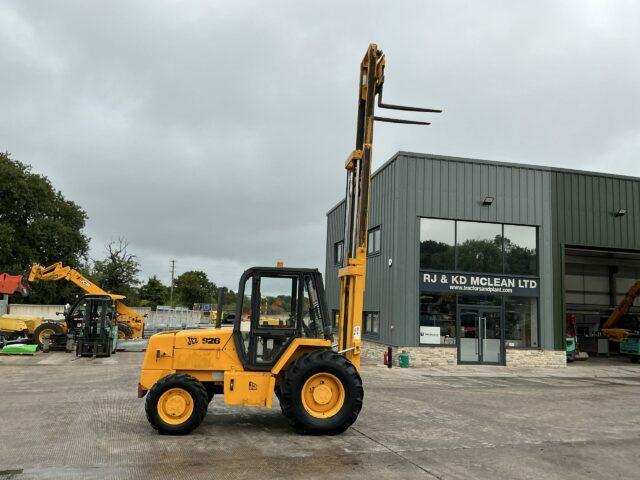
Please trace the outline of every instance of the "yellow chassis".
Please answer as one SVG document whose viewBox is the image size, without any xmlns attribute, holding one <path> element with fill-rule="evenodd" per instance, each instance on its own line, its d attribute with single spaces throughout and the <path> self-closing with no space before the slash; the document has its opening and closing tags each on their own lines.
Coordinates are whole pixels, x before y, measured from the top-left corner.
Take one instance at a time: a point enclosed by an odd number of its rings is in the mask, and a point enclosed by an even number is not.
<svg viewBox="0 0 640 480">
<path fill-rule="evenodd" d="M 321 348 L 331 348 L 331 342 L 327 340 L 299 338 L 294 339 L 270 371 L 245 371 L 236 349 L 232 329 L 217 329 L 188 330 L 173 332 L 165 332 L 154 335 L 150 338 L 143 363 L 139 388 L 139 396 L 144 396 L 159 380 L 168 375 L 176 373 L 187 373 L 205 384 L 219 385 L 223 387 L 225 404 L 252 406 L 271 408 L 275 387 L 280 381 L 281 375 L 292 362 L 303 354 Z"/>
</svg>

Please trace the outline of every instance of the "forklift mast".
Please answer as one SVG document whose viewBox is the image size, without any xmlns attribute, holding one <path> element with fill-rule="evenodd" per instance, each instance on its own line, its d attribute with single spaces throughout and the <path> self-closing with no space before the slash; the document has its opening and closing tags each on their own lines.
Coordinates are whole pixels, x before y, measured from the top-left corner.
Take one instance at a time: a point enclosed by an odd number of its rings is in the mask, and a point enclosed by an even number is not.
<svg viewBox="0 0 640 480">
<path fill-rule="evenodd" d="M 346 160 L 345 167 L 347 171 L 344 234 L 344 247 L 343 264 L 339 271 L 341 286 L 338 326 L 338 348 L 359 370 L 361 349 L 363 304 L 366 279 L 366 271 L 369 195 L 370 188 L 373 134 L 373 121 L 405 124 L 430 125 L 428 122 L 374 116 L 376 95 L 378 98 L 377 107 L 387 109 L 416 112 L 441 113 L 442 110 L 387 104 L 383 103 L 382 96 L 384 80 L 385 58 L 384 53 L 371 43 L 361 63 L 358 90 L 358 109 L 356 142 L 355 149 Z"/>
</svg>

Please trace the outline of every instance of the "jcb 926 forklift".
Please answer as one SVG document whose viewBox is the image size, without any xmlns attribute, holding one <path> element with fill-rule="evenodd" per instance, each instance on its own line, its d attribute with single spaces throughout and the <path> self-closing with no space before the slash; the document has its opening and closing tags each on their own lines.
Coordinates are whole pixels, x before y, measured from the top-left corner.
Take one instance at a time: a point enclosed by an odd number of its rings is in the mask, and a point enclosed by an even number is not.
<svg viewBox="0 0 640 480">
<path fill-rule="evenodd" d="M 292 426 L 307 434 L 338 434 L 347 429 L 357 418 L 362 406 L 364 391 L 360 376 L 361 330 L 366 271 L 368 201 L 371 176 L 371 151 L 374 121 L 428 125 L 428 123 L 374 116 L 374 102 L 377 95 L 379 107 L 399 110 L 440 113 L 438 110 L 382 104 L 385 57 L 375 44 L 370 44 L 361 64 L 358 88 L 358 116 L 356 148 L 346 161 L 347 177 L 343 267 L 339 271 L 341 287 L 337 345 L 332 345 L 332 327 L 327 308 L 321 274 L 315 269 L 253 267 L 244 272 L 240 280 L 233 330 L 221 328 L 158 333 L 150 338 L 144 358 L 138 392 L 139 397 L 147 396 L 145 405 L 148 420 L 155 429 L 164 434 L 187 434 L 200 424 L 214 395 L 221 394 L 226 404 L 271 407 L 274 394 L 278 397 L 282 412 Z"/>
</svg>

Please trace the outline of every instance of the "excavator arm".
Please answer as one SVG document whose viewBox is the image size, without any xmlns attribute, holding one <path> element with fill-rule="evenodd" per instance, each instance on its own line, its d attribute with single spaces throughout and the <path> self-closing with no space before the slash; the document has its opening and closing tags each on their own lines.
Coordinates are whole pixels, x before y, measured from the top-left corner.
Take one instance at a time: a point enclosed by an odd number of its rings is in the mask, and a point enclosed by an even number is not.
<svg viewBox="0 0 640 480">
<path fill-rule="evenodd" d="M 627 315 L 635 300 L 640 294 L 640 281 L 637 281 L 626 293 L 621 302 L 613 311 L 601 328 L 602 334 L 615 341 L 620 341 L 629 336 L 630 332 L 624 328 L 618 328 L 618 325 L 625 316 Z"/>
<path fill-rule="evenodd" d="M 345 167 L 347 171 L 344 241 L 344 260 L 338 274 L 341 282 L 340 305 L 338 324 L 338 348 L 359 370 L 360 366 L 362 321 L 366 275 L 369 194 L 371 179 L 373 128 L 374 121 L 406 124 L 429 125 L 428 122 L 374 116 L 376 95 L 378 107 L 395 110 L 418 112 L 440 113 L 441 110 L 386 104 L 382 102 L 385 62 L 385 55 L 374 43 L 370 45 L 360 65 L 357 129 L 355 149 L 346 160 Z"/>
<path fill-rule="evenodd" d="M 118 317 L 118 321 L 126 324 L 132 329 L 129 335 L 133 338 L 142 338 L 144 326 L 144 317 L 126 305 L 121 301 L 125 296 L 107 292 L 84 276 L 76 270 L 68 266 L 63 266 L 62 262 L 57 262 L 47 267 L 44 267 L 38 264 L 34 264 L 31 269 L 28 279 L 30 283 L 37 283 L 41 281 L 51 281 L 66 280 L 76 285 L 88 294 L 95 295 L 107 295 L 115 300 Z"/>
</svg>

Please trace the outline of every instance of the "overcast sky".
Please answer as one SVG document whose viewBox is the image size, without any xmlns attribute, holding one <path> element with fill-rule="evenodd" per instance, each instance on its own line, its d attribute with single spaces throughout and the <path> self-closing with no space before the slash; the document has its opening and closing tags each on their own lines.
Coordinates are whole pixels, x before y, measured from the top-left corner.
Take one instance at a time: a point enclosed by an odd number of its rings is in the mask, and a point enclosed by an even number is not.
<svg viewBox="0 0 640 480">
<path fill-rule="evenodd" d="M 445 108 L 429 127 L 376 124 L 374 168 L 401 150 L 586 169 L 640 176 L 640 1 L 420 1 L 374 2 L 326 1 L 121 1 L 0 1 L 0 148 L 49 177 L 57 188 L 87 211 L 92 257 L 100 258 L 106 242 L 124 235 L 141 261 L 143 278 L 156 273 L 166 282 L 171 259 L 176 259 L 178 272 L 201 268 L 215 281 L 235 288 L 241 272 L 250 265 L 273 265 L 280 259 L 290 266 L 324 267 L 326 212 L 344 195 L 344 160 L 354 146 L 358 65 L 369 42 L 376 42 L 387 55 L 385 99 L 390 102 Z"/>
</svg>

